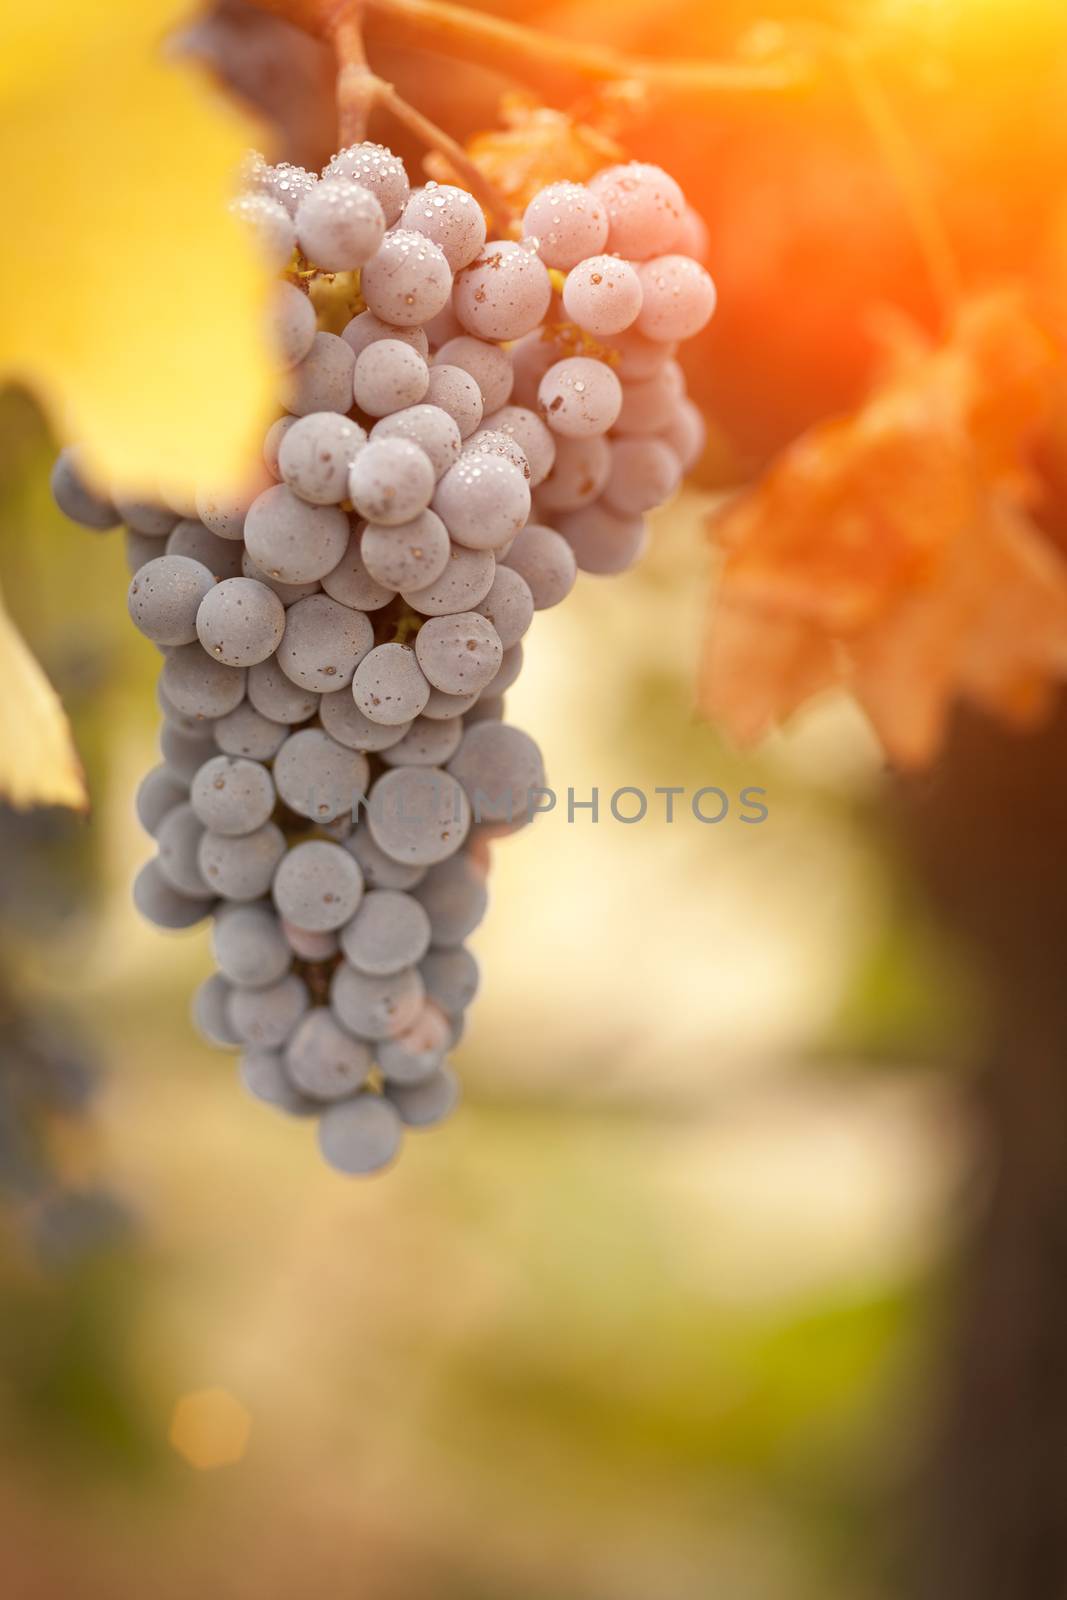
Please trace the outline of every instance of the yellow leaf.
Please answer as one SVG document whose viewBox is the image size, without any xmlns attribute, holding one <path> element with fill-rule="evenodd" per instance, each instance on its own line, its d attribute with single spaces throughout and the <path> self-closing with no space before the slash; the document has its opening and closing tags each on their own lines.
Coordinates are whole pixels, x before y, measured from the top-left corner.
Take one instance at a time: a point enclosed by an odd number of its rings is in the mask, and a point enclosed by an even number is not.
<svg viewBox="0 0 1067 1600">
<path fill-rule="evenodd" d="M 87 810 L 88 798 L 81 767 L 60 700 L 0 603 L 0 678 L 5 690 L 0 697 L 0 793 L 18 808 L 52 804 Z"/>
<path fill-rule="evenodd" d="M 38 0 L 7 8 L 0 19 L 0 149 L 12 238 L 0 258 L 0 372 L 23 381 L 40 397 L 61 437 L 82 443 L 92 469 L 119 491 L 152 492 L 160 486 L 186 491 L 198 481 L 221 485 L 236 481 L 255 454 L 268 413 L 271 377 L 263 333 L 268 276 L 227 207 L 240 154 L 256 139 L 256 127 L 222 100 L 192 64 L 166 55 L 160 40 L 189 7 L 174 0 Z"/>
</svg>

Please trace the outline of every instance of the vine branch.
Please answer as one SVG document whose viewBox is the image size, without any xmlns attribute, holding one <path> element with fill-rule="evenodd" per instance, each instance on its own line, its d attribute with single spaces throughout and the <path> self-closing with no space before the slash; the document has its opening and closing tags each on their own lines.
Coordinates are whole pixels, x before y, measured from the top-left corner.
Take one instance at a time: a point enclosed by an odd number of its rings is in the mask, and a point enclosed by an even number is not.
<svg viewBox="0 0 1067 1600">
<path fill-rule="evenodd" d="M 261 8 L 283 17 L 320 39 L 335 42 L 339 23 L 361 13 L 390 43 L 492 66 L 510 77 L 543 77 L 546 73 L 583 82 L 639 81 L 652 89 L 697 95 L 775 93 L 805 87 L 813 80 L 813 64 L 799 55 L 778 62 L 715 62 L 633 58 L 605 48 L 559 38 L 526 25 L 489 15 L 446 0 L 311 0 L 253 0 Z"/>
<path fill-rule="evenodd" d="M 786 63 L 678 61 L 629 57 L 612 50 L 554 36 L 531 27 L 443 0 L 367 0 L 367 9 L 391 41 L 495 67 L 510 76 L 535 75 L 542 69 L 588 82 L 639 81 L 649 88 L 701 94 L 772 92 L 798 87 L 811 80 L 810 66 L 797 60 Z"/>
</svg>

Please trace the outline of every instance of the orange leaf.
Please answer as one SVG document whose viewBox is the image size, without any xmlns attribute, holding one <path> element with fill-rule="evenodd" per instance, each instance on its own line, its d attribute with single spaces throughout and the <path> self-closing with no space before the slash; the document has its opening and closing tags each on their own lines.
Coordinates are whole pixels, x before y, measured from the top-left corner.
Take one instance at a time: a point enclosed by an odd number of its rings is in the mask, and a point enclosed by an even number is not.
<svg viewBox="0 0 1067 1600">
<path fill-rule="evenodd" d="M 977 301 L 965 309 L 947 342 L 933 349 L 910 337 L 896 342 L 882 385 L 854 415 L 820 425 L 794 442 L 755 488 L 736 499 L 712 527 L 726 554 L 701 689 L 702 705 L 742 739 L 756 738 L 829 680 L 847 683 L 864 705 L 891 756 L 903 764 L 920 765 L 935 756 L 952 700 L 964 695 L 1013 721 L 1032 719 L 1046 706 L 1048 683 L 1067 675 L 1067 567 L 1028 509 L 1037 496 L 1036 452 L 1063 374 L 1063 354 L 1012 294 Z"/>
<path fill-rule="evenodd" d="M 620 149 L 610 138 L 592 126 L 576 121 L 565 113 L 541 105 L 515 93 L 504 98 L 500 109 L 505 128 L 475 135 L 467 143 L 468 154 L 485 176 L 491 180 L 516 210 L 521 212 L 538 191 L 550 183 L 563 180 L 584 182 L 602 168 L 622 158 Z M 440 181 L 456 181 L 445 156 L 436 155 L 426 159 L 427 170 Z"/>
</svg>

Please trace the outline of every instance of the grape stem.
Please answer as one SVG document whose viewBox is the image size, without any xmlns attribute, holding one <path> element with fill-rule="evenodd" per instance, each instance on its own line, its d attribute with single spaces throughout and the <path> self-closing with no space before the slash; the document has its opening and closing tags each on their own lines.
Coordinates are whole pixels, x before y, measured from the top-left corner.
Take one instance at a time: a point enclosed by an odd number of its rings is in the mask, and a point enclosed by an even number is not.
<svg viewBox="0 0 1067 1600">
<path fill-rule="evenodd" d="M 377 81 L 368 64 L 363 39 L 363 6 L 360 0 L 348 0 L 339 7 L 326 30 L 338 64 L 336 93 L 337 97 L 339 141 L 341 146 L 362 142 L 365 138 L 369 115 L 377 97 Z"/>
<path fill-rule="evenodd" d="M 397 120 L 431 149 L 443 155 L 464 185 L 493 217 L 499 234 L 507 235 L 515 216 L 503 193 L 470 158 L 458 142 L 402 97 L 392 85 L 380 81 L 379 101 Z"/>
<path fill-rule="evenodd" d="M 400 95 L 394 86 L 374 73 L 367 61 L 363 37 L 363 0 L 353 0 L 340 8 L 327 29 L 338 64 L 337 93 L 340 144 L 344 146 L 365 140 L 370 112 L 380 105 L 430 149 L 444 156 L 466 187 L 492 216 L 500 233 L 508 232 L 514 219 L 510 206 L 500 189 L 481 171 L 458 142 Z"/>
</svg>

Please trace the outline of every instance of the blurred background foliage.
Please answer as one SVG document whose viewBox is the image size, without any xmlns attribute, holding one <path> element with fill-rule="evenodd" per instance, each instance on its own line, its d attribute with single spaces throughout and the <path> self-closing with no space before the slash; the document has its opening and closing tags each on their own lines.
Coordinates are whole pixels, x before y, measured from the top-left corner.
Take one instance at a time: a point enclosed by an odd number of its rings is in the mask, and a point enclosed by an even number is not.
<svg viewBox="0 0 1067 1600">
<path fill-rule="evenodd" d="M 2 572 L 12 608 L 69 707 L 94 799 L 88 822 L 55 812 L 3 816 L 4 1097 L 31 1074 L 34 1092 L 2 1115 L 35 1141 L 37 1181 L 22 1180 L 8 1140 L 0 1141 L 4 1185 L 0 1400 L 8 1451 L 0 1467 L 0 1512 L 17 1596 L 178 1594 L 287 1596 L 329 1584 L 368 1597 L 694 1597 L 718 1586 L 735 1597 L 881 1596 L 893 1559 L 874 1514 L 901 1491 L 922 1425 L 926 1340 L 968 1137 L 950 1082 L 933 1070 L 947 1049 L 962 1056 L 970 1029 L 968 987 L 908 888 L 881 813 L 879 759 L 855 712 L 828 704 L 755 758 L 728 751 L 689 710 L 707 557 L 699 492 L 663 515 L 645 568 L 611 585 L 585 579 L 567 606 L 539 618 L 508 714 L 538 734 L 556 786 L 603 795 L 600 823 L 551 815 L 495 852 L 492 913 L 476 941 L 484 990 L 458 1058 L 467 1100 L 452 1124 L 409 1143 L 402 1163 L 381 1182 L 350 1186 L 323 1169 L 308 1129 L 245 1099 L 230 1059 L 201 1045 L 188 1022 L 189 993 L 210 968 L 204 934 L 164 938 L 139 923 L 127 899 L 130 876 L 149 850 L 132 817 L 132 789 L 155 757 L 154 653 L 127 624 L 121 540 L 68 527 L 47 501 L 50 444 L 28 400 L 3 399 Z M 621 783 L 766 787 L 769 821 L 617 825 L 602 808 Z M 168 1444 L 175 1405 L 208 1386 L 227 1390 L 252 1417 L 240 1463 L 199 1474 Z M 51 1092 L 65 1050 L 77 1064 L 77 1092 Z M 35 1060 L 19 1031 L 48 1028 Z"/>
<path fill-rule="evenodd" d="M 981 1176 L 963 1072 L 983 1031 L 981 985 L 929 916 L 896 835 L 881 758 L 855 709 L 824 700 L 754 755 L 733 752 L 691 710 L 711 559 L 704 523 L 712 501 L 812 419 L 857 398 L 885 304 L 934 314 L 908 214 L 839 81 L 777 102 L 727 102 L 638 118 L 625 141 L 675 170 L 708 215 L 723 312 L 688 366 L 716 433 L 700 484 L 660 516 L 644 567 L 611 585 L 584 578 L 565 608 L 538 617 L 508 715 L 538 737 L 557 788 L 763 785 L 771 814 L 764 826 L 566 821 L 559 809 L 496 850 L 491 914 L 475 939 L 484 988 L 458 1059 L 467 1100 L 450 1125 L 418 1140 L 383 1181 L 350 1186 L 322 1168 L 309 1130 L 245 1099 L 230 1060 L 197 1042 L 188 1019 L 189 993 L 210 968 L 203 933 L 164 938 L 134 917 L 128 883 L 149 848 L 133 820 L 132 791 L 156 757 L 155 652 L 127 625 L 122 542 L 65 525 L 46 494 L 52 444 L 31 401 L 12 391 L 0 400 L 0 580 L 12 611 L 66 702 L 89 774 L 92 816 L 1 814 L 0 1411 L 4 1591 L 15 1596 L 287 1597 L 333 1589 L 368 1600 L 703 1600 L 712 1592 L 737 1600 L 885 1600 L 899 1592 L 909 1490 L 926 1442 L 946 1279 Z M 496 8 L 636 52 L 731 57 L 763 26 L 886 30 L 892 86 L 979 281 L 1039 260 L 1053 174 L 1062 169 L 1063 18 L 1054 4 L 944 6 L 780 3 L 528 5 Z M 459 134 L 490 124 L 499 83 L 384 57 L 379 67 Z M 294 115 L 286 152 L 312 159 L 325 134 Z M 197 1471 L 174 1413 L 185 1397 L 201 1466 Z M 315 102 L 316 62 L 300 56 L 301 103 Z"/>
</svg>

